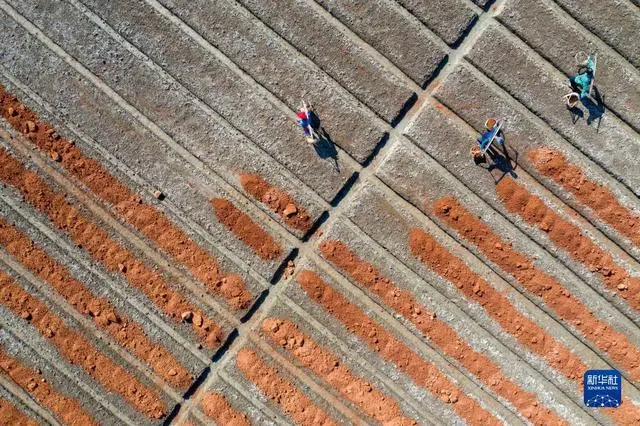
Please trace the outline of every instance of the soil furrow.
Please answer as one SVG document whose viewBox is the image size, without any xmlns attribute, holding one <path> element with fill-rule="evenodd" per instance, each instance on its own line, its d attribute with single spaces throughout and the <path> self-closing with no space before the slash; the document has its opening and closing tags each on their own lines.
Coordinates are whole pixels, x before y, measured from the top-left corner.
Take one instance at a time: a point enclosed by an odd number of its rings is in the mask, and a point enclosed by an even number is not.
<svg viewBox="0 0 640 426">
<path fill-rule="evenodd" d="M 571 194 L 581 203 L 592 210 L 596 216 L 633 242 L 640 249 L 640 215 L 623 206 L 608 188 L 588 178 L 580 168 L 570 163 L 561 152 L 548 148 L 538 148 L 528 152 L 528 158 L 537 171 L 554 181 Z"/>
<path fill-rule="evenodd" d="M 13 425 L 28 426 L 38 426 L 38 423 L 16 408 L 13 404 L 6 400 L 0 397 L 0 424 L 9 426 Z"/>
<path fill-rule="evenodd" d="M 106 299 L 93 295 L 85 285 L 72 277 L 68 270 L 49 256 L 45 251 L 37 247 L 35 242 L 30 239 L 15 227 L 9 224 L 0 216 L 0 244 L 10 254 L 36 275 L 45 281 L 61 295 L 82 314 L 92 319 L 97 326 L 105 330 L 122 346 L 151 366 L 163 379 L 184 390 L 192 382 L 193 377 L 164 347 L 149 340 L 141 327 L 122 314 Z"/>
<path fill-rule="evenodd" d="M 64 194 L 57 193 L 34 173 L 25 169 L 23 165 L 0 147 L 0 179 L 19 190 L 28 202 L 46 215 L 56 227 L 67 232 L 75 244 L 90 253 L 94 259 L 102 263 L 110 272 L 122 274 L 132 285 L 140 290 L 159 306 L 167 315 L 177 322 L 181 322 L 183 313 L 192 313 L 192 325 L 195 332 L 210 349 L 220 346 L 223 332 L 213 320 L 206 318 L 200 310 L 195 308 L 184 296 L 170 288 L 161 275 L 145 265 L 130 252 L 115 241 L 97 224 L 87 219 L 73 206 L 68 202 Z"/>
<path fill-rule="evenodd" d="M 422 334 L 433 342 L 448 356 L 456 360 L 470 372 L 486 384 L 487 388 L 511 403 L 521 414 L 535 424 L 562 424 L 563 420 L 550 410 L 542 406 L 535 395 L 526 391 L 506 377 L 499 367 L 486 356 L 476 351 L 450 327 L 414 299 L 411 293 L 400 289 L 371 264 L 363 260 L 344 243 L 334 240 L 329 240 L 321 244 L 320 248 L 324 256 L 359 284 L 379 297 L 383 303 L 412 323 Z"/>
<path fill-rule="evenodd" d="M 566 347 L 548 334 L 540 327 L 517 311 L 507 298 L 500 294 L 481 277 L 470 269 L 458 258 L 452 255 L 431 236 L 420 229 L 414 228 L 411 233 L 409 245 L 414 255 L 434 271 L 454 284 L 467 298 L 480 304 L 503 329 L 515 337 L 522 345 L 548 362 L 551 366 L 576 383 L 580 392 L 582 392 L 583 373 L 588 369 L 586 365 Z M 600 409 L 612 418 L 625 424 L 629 424 L 629 419 L 640 419 L 640 411 L 631 402 L 614 409 Z"/>
<path fill-rule="evenodd" d="M 246 214 L 237 208 L 234 204 L 227 200 L 219 198 L 211 199 L 211 203 L 220 222 L 224 224 L 234 235 L 250 247 L 261 259 L 268 260 L 273 260 L 278 258 L 282 254 L 282 250 L 279 244 L 265 231 Z"/>
<path fill-rule="evenodd" d="M 626 300 L 630 306 L 640 311 L 640 278 L 630 276 L 626 270 L 615 262 L 612 256 L 607 253 L 592 240 L 581 232 L 580 228 L 564 219 L 548 206 L 538 197 L 532 194 L 525 188 L 511 179 L 503 179 L 496 187 L 497 193 L 508 211 L 518 215 L 527 222 L 536 226 L 547 234 L 550 240 L 557 246 L 563 249 L 572 257 L 583 264 L 592 272 L 614 293 Z"/>
<path fill-rule="evenodd" d="M 215 259 L 188 236 L 165 215 L 154 207 L 143 202 L 141 198 L 114 177 L 96 160 L 86 157 L 73 142 L 58 136 L 51 124 L 39 120 L 38 115 L 23 104 L 0 84 L 0 105 L 3 117 L 17 130 L 25 133 L 26 138 L 42 151 L 47 153 L 52 160 L 60 163 L 65 169 L 89 188 L 92 192 L 111 205 L 113 211 L 120 217 L 156 244 L 178 262 L 186 265 L 196 278 L 202 282 L 208 290 L 223 297 L 235 309 L 245 309 L 250 305 L 252 298 L 241 278 L 234 274 L 225 274 L 219 267 Z"/>
<path fill-rule="evenodd" d="M 573 380 L 582 380 L 583 373 L 587 369 L 586 365 L 567 348 L 547 333 L 539 326 L 519 312 L 515 308 L 507 298 L 498 292 L 480 276 L 474 272 L 459 258 L 451 254 L 448 250 L 438 243 L 436 239 L 421 229 L 415 228 L 410 232 L 409 245 L 413 255 L 435 272 L 452 283 L 467 298 L 481 305 L 494 320 L 506 331 L 511 334 L 523 345 L 546 360 L 552 366 L 563 373 L 567 377 Z"/>
<path fill-rule="evenodd" d="M 384 327 L 374 321 L 358 308 L 349 302 L 345 297 L 329 286 L 316 274 L 305 269 L 296 276 L 297 281 L 308 296 L 336 318 L 350 331 L 362 340 L 374 351 L 385 360 L 394 364 L 420 386 L 428 390 L 445 403 L 451 404 L 451 409 L 464 419 L 473 424 L 497 425 L 502 423 L 472 399 L 465 394 L 433 365 L 425 360 L 391 335 Z"/>
<path fill-rule="evenodd" d="M 262 322 L 262 330 L 276 344 L 281 346 L 296 358 L 296 360 L 342 394 L 346 398 L 361 408 L 366 415 L 381 423 L 390 423 L 396 425 L 416 425 L 415 421 L 405 416 L 396 402 L 374 387 L 364 379 L 355 375 L 344 365 L 340 361 L 338 357 L 328 350 L 318 345 L 311 337 L 299 331 L 297 326 L 290 321 L 277 318 L 268 318 Z"/>
<path fill-rule="evenodd" d="M 38 370 L 34 370 L 24 365 L 17 359 L 12 357 L 0 349 L 0 369 L 18 385 L 27 392 L 39 403 L 48 409 L 66 424 L 81 426 L 98 424 L 88 413 L 84 411 L 79 402 L 56 391 L 46 380 Z M 9 423 L 2 423 L 0 420 L 0 424 L 11 424 Z"/>
<path fill-rule="evenodd" d="M 240 180 L 242 185 L 246 192 L 262 203 L 279 216 L 289 227 L 306 232 L 312 227 L 312 221 L 308 213 L 296 203 L 289 194 L 265 181 L 261 176 L 254 174 L 240 174 Z"/>
<path fill-rule="evenodd" d="M 280 376 L 279 371 L 268 365 L 257 353 L 250 349 L 244 348 L 237 353 L 236 364 L 241 373 L 252 382 L 269 398 L 273 401 L 296 422 L 303 425 L 337 425 L 321 408 L 315 405 L 309 398 L 290 382 Z"/>
<path fill-rule="evenodd" d="M 141 383 L 128 372 L 99 351 L 92 345 L 79 333 L 73 331 L 64 324 L 63 320 L 52 312 L 40 301 L 28 294 L 7 275 L 0 271 L 0 303 L 31 324 L 59 350 L 71 363 L 79 366 L 98 382 L 111 391 L 120 395 L 140 412 L 151 418 L 158 419 L 166 415 L 166 405 L 156 393 Z"/>
<path fill-rule="evenodd" d="M 627 371 L 633 380 L 640 380 L 640 350 L 630 342 L 625 335 L 614 330 L 608 324 L 597 318 L 593 314 L 581 301 L 571 296 L 557 279 L 535 267 L 531 258 L 513 249 L 511 245 L 500 238 L 491 228 L 469 212 L 454 198 L 447 197 L 439 200 L 434 204 L 434 212 L 465 239 L 472 243 L 493 262 L 516 279 L 525 289 L 539 297 L 559 315 L 561 319 L 568 322 L 604 352 L 620 367 Z"/>
<path fill-rule="evenodd" d="M 203 396 L 201 405 L 205 414 L 212 419 L 219 425 L 242 426 L 251 426 L 245 414 L 239 412 L 233 407 L 229 403 L 226 399 L 223 394 L 216 392 L 209 392 Z"/>
</svg>

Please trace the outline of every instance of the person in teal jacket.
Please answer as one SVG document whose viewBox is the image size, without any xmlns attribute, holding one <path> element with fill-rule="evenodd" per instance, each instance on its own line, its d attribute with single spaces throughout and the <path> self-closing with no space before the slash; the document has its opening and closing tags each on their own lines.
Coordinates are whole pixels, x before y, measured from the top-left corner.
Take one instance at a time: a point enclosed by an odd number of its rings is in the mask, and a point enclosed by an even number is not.
<svg viewBox="0 0 640 426">
<path fill-rule="evenodd" d="M 584 65 L 586 69 L 581 73 L 574 76 L 568 77 L 572 88 L 575 92 L 579 92 L 581 100 L 590 94 L 591 85 L 595 77 L 595 61 L 590 55 Z"/>
</svg>

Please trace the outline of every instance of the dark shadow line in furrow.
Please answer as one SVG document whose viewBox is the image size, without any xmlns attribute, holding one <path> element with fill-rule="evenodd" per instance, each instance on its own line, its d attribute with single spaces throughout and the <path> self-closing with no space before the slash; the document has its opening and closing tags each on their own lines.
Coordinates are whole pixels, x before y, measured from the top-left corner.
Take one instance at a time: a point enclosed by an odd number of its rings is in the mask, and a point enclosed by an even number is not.
<svg viewBox="0 0 640 426">
<path fill-rule="evenodd" d="M 447 53 L 442 59 L 433 71 L 429 75 L 425 76 L 424 80 L 420 86 L 425 91 L 429 85 L 437 78 L 449 62 L 449 56 Z"/>
<path fill-rule="evenodd" d="M 390 125 L 395 128 L 398 124 L 405 116 L 407 112 L 411 109 L 418 99 L 418 94 L 414 92 L 407 100 L 399 111 L 395 118 L 392 119 Z M 376 147 L 370 157 L 372 157 L 376 155 L 379 149 Z M 371 160 L 368 157 L 367 161 Z M 365 163 L 365 165 L 369 163 Z"/>
<path fill-rule="evenodd" d="M 309 241 L 310 239 L 316 232 L 327 220 L 330 216 L 329 210 L 325 210 L 315 221 L 307 232 L 303 236 L 301 239 L 302 243 Z"/>
<path fill-rule="evenodd" d="M 378 154 L 382 148 L 386 145 L 390 137 L 389 132 L 385 132 L 372 151 L 367 158 L 363 161 L 362 166 L 364 168 L 369 166 L 373 160 Z M 417 94 L 413 103 L 418 99 Z M 408 112 L 408 108 L 403 114 Z M 350 182 L 348 180 L 345 186 Z"/>
<path fill-rule="evenodd" d="M 486 4 L 482 7 L 480 8 L 487 12 L 495 2 L 497 0 L 488 0 Z"/>
<path fill-rule="evenodd" d="M 264 289 L 260 294 L 255 300 L 255 301 L 249 309 L 245 315 L 240 318 L 240 323 L 245 323 L 251 319 L 253 315 L 260 307 L 264 302 L 270 293 L 269 289 Z M 277 269 L 283 269 L 284 271 L 283 264 L 286 268 L 286 261 Z M 287 256 L 287 259 L 292 260 L 296 257 Z M 274 285 L 277 284 L 277 279 L 270 284 Z"/>
<path fill-rule="evenodd" d="M 463 28 L 458 37 L 450 46 L 454 50 L 460 47 L 460 46 L 464 41 L 469 34 L 473 29 L 479 20 L 479 14 L 474 14 L 470 19 L 465 28 Z"/>
<path fill-rule="evenodd" d="M 274 273 L 270 281 L 270 284 L 275 285 L 280 279 L 283 275 L 289 261 L 293 261 L 298 255 L 299 251 L 299 247 L 294 247 L 288 255 L 283 260 Z M 254 306 L 256 304 L 254 301 Z M 252 307 L 251 309 L 253 309 L 253 305 Z"/>
<path fill-rule="evenodd" d="M 357 171 L 351 175 L 347 181 L 336 195 L 331 201 L 330 204 L 332 208 L 335 208 L 346 196 L 359 178 L 360 173 Z"/>
</svg>

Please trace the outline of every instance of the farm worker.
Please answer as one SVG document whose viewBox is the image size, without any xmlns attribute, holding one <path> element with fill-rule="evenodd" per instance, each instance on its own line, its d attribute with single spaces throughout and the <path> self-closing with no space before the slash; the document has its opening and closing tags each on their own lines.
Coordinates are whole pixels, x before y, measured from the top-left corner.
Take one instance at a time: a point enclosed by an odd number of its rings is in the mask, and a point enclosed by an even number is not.
<svg viewBox="0 0 640 426">
<path fill-rule="evenodd" d="M 580 98 L 583 99 L 588 95 L 594 78 L 595 66 L 595 62 L 590 55 L 585 63 L 586 69 L 585 71 L 574 76 L 569 77 L 569 80 L 573 89 L 576 91 L 580 90 Z"/>
<path fill-rule="evenodd" d="M 485 129 L 482 134 L 478 136 L 477 141 L 483 150 L 487 145 L 493 136 L 493 130 L 497 123 L 497 119 L 491 118 L 485 122 Z M 495 137 L 494 141 L 501 145 L 504 143 L 504 138 L 501 130 Z"/>
<path fill-rule="evenodd" d="M 297 113 L 297 119 L 298 123 L 303 130 L 306 137 L 308 138 L 312 137 L 311 133 L 311 129 L 312 121 L 310 115 L 310 113 L 306 110 L 299 109 Z"/>
</svg>

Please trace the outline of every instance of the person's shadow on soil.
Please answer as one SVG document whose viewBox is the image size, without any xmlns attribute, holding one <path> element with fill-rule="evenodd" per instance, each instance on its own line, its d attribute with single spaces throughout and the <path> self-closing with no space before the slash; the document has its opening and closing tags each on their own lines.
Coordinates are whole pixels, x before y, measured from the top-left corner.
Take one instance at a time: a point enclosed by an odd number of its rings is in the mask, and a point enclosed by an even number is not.
<svg viewBox="0 0 640 426">
<path fill-rule="evenodd" d="M 576 124 L 580 119 L 584 117 L 584 113 L 581 109 L 576 106 L 572 107 L 567 106 L 567 110 L 571 113 L 572 124 Z"/>
<path fill-rule="evenodd" d="M 340 172 L 338 161 L 338 153 L 336 149 L 335 144 L 330 137 L 330 136 L 322 126 L 319 117 L 311 110 L 310 115 L 312 128 L 315 129 L 318 134 L 319 138 L 313 145 L 318 156 L 323 159 L 330 158 L 334 160 L 336 171 Z"/>
<path fill-rule="evenodd" d="M 338 162 L 338 153 L 333 142 L 329 136 L 323 128 L 320 135 L 320 139 L 313 144 L 314 148 L 316 152 L 320 158 L 325 159 L 330 158 L 334 160 L 334 164 L 337 172 L 341 171 L 340 170 Z"/>
<path fill-rule="evenodd" d="M 502 149 L 500 150 L 496 147 L 492 145 L 487 153 L 491 161 L 487 166 L 482 166 L 493 176 L 495 184 L 498 184 L 507 174 L 515 179 L 519 177 L 515 171 L 518 165 L 518 157 L 519 153 L 514 149 L 507 146 L 505 141 L 502 145 Z M 500 174 L 497 178 L 493 172 L 494 170 L 498 170 Z"/>
<path fill-rule="evenodd" d="M 587 110 L 589 112 L 589 116 L 586 121 L 589 126 L 596 120 L 598 119 L 597 130 L 599 130 L 601 119 L 604 114 L 606 109 L 604 103 L 604 95 L 601 95 L 596 86 L 593 89 L 593 98 L 587 97 L 581 100 L 583 105 Z"/>
</svg>

